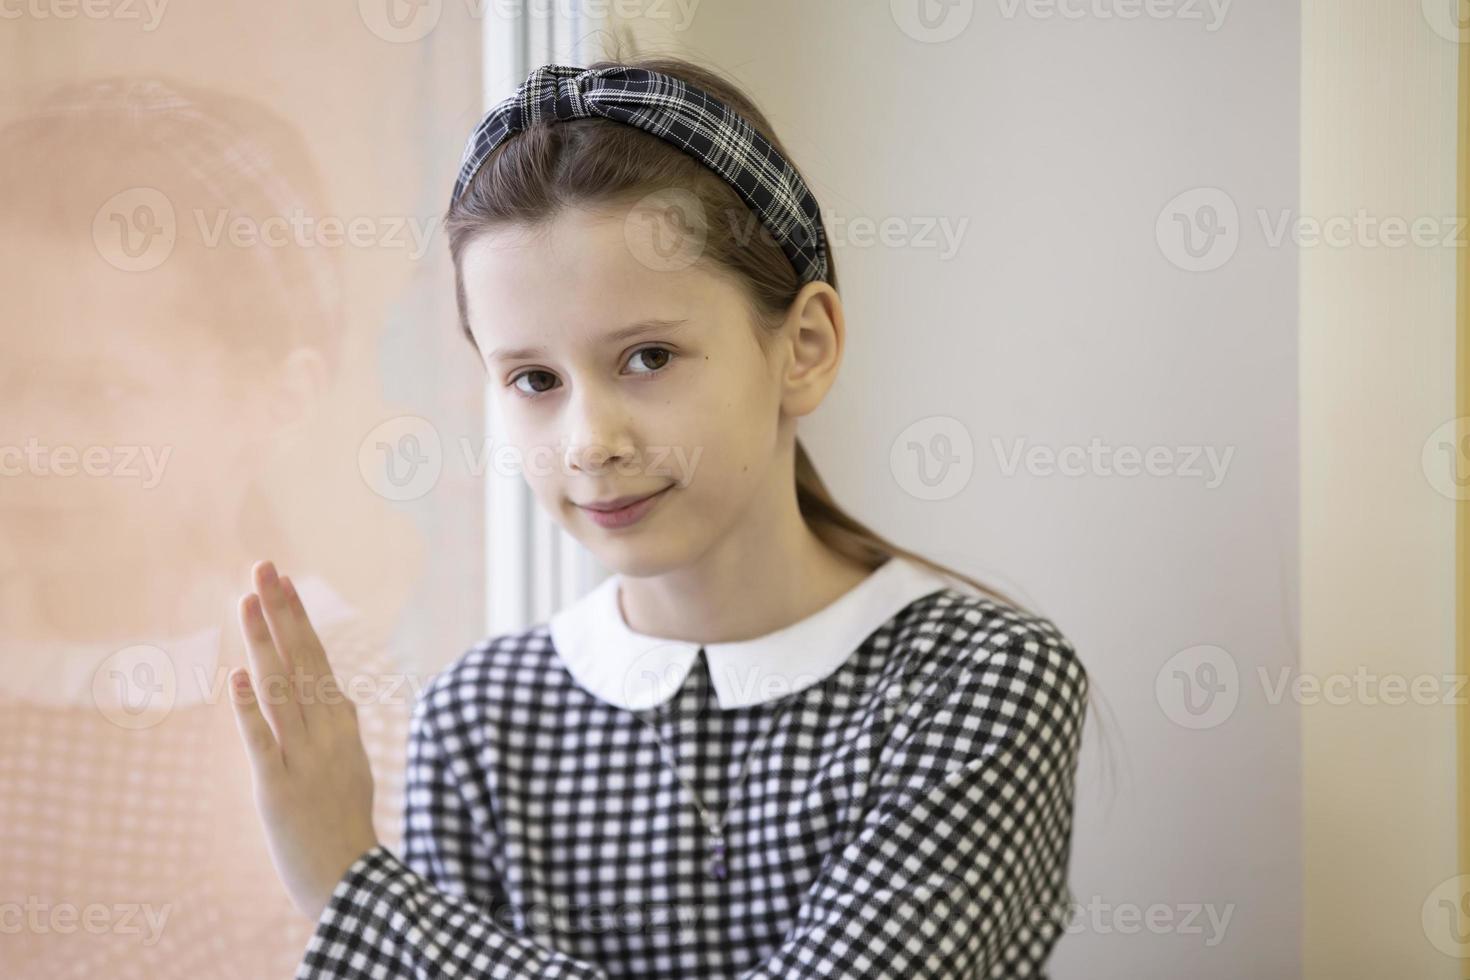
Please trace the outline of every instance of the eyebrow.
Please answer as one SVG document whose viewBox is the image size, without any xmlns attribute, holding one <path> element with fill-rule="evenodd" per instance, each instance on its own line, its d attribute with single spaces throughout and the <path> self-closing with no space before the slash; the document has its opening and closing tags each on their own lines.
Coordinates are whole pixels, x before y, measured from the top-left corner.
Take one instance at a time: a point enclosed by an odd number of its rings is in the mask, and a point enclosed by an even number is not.
<svg viewBox="0 0 1470 980">
<path fill-rule="evenodd" d="M 634 338 L 651 333 L 677 329 L 690 323 L 688 319 L 667 320 L 663 319 L 645 319 L 628 324 L 601 337 L 597 343 L 610 346 L 623 343 Z M 547 354 L 548 350 L 543 346 L 523 348 L 497 348 L 491 351 L 487 360 L 507 360 L 528 359 Z"/>
</svg>

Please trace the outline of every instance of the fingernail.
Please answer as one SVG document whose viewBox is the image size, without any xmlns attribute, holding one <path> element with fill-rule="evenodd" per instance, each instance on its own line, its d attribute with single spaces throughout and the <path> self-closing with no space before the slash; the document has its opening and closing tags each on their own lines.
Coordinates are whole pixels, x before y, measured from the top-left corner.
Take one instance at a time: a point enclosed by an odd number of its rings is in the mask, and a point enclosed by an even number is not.
<svg viewBox="0 0 1470 980">
<path fill-rule="evenodd" d="M 262 575 L 263 581 L 270 585 L 278 581 L 277 573 L 272 562 L 267 561 L 262 568 Z"/>
<path fill-rule="evenodd" d="M 296 593 L 293 584 L 288 576 L 282 575 L 279 581 L 284 593 L 289 597 L 295 597 Z"/>
</svg>

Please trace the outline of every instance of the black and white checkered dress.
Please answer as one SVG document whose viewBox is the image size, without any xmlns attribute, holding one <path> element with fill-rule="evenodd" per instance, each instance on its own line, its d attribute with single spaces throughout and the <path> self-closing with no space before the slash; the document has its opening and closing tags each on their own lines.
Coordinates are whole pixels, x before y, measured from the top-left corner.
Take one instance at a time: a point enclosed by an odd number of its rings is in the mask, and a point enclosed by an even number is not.
<svg viewBox="0 0 1470 980">
<path fill-rule="evenodd" d="M 702 645 L 650 639 L 630 631 L 618 612 L 615 575 L 549 622 L 477 643 L 432 680 L 415 704 L 409 746 L 402 855 L 374 846 L 346 870 L 317 922 L 296 978 L 558 977 L 569 978 L 1045 977 L 1045 961 L 1066 926 L 1074 781 L 1089 679 L 1072 646 L 1053 624 L 955 586 L 902 559 L 892 559 L 837 602 L 791 628 L 740 643 Z M 705 826 L 669 758 L 707 809 L 727 817 L 728 869 L 723 877 L 708 872 Z"/>
</svg>

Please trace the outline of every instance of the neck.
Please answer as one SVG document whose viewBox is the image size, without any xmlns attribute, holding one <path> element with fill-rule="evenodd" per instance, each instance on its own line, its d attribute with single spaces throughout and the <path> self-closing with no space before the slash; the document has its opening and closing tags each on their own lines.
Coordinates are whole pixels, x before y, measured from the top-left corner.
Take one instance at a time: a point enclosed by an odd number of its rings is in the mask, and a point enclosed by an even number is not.
<svg viewBox="0 0 1470 980">
<path fill-rule="evenodd" d="M 697 562 L 665 574 L 641 578 L 623 577 L 619 592 L 622 615 L 632 630 L 652 636 L 703 643 L 731 642 L 759 637 L 808 617 L 840 597 L 867 577 L 872 570 L 836 553 L 816 537 L 801 518 L 793 498 L 789 513 L 761 528 L 742 521 L 740 540 L 722 543 Z"/>
</svg>

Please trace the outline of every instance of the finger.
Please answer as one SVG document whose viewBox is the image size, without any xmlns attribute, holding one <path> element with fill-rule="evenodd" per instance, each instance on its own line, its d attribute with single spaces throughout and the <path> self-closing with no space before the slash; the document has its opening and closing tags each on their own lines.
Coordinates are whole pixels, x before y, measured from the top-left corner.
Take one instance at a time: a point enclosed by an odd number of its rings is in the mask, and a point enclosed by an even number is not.
<svg viewBox="0 0 1470 980">
<path fill-rule="evenodd" d="M 312 667 L 306 640 L 296 615 L 291 610 L 273 562 L 267 560 L 258 562 L 252 567 L 252 577 L 266 623 L 291 684 L 306 731 L 311 729 L 311 716 L 315 713 L 321 681 L 318 670 Z"/>
<path fill-rule="evenodd" d="M 306 607 L 301 600 L 301 594 L 295 590 L 295 584 L 287 574 L 281 574 L 281 594 L 295 624 L 295 631 L 300 639 L 301 659 L 306 669 L 312 671 L 313 676 L 331 680 L 337 679 L 332 672 L 332 665 L 326 656 L 326 648 L 312 623 L 312 617 L 306 615 Z"/>
<path fill-rule="evenodd" d="M 313 717 L 321 713 L 332 715 L 340 711 L 353 711 L 355 706 L 345 704 L 345 697 L 327 659 L 324 647 L 314 629 L 299 594 L 286 576 L 275 577 L 272 563 L 262 563 L 258 568 L 272 601 L 266 601 L 265 612 L 275 636 L 278 631 L 278 645 L 288 650 L 294 676 L 300 686 L 301 708 L 308 732 L 313 727 Z"/>
<path fill-rule="evenodd" d="M 252 575 L 256 593 L 260 596 L 263 610 L 268 626 L 288 670 L 304 675 L 316 672 L 310 664 L 313 652 L 306 647 L 317 639 L 302 611 L 294 611 L 272 561 L 260 561 L 253 566 Z"/>
<path fill-rule="evenodd" d="M 317 682 L 314 690 L 320 692 L 320 700 L 330 708 L 344 707 L 355 712 L 356 706 L 343 690 L 327 655 L 324 646 L 311 623 L 301 598 L 289 576 L 281 575 L 279 581 L 289 609 L 303 627 L 304 668 Z"/>
<path fill-rule="evenodd" d="M 233 711 L 238 728 L 253 769 L 258 770 L 268 770 L 280 762 L 279 746 L 255 696 L 249 670 L 237 669 L 230 673 Z"/>
<path fill-rule="evenodd" d="M 249 593 L 240 600 L 239 613 L 253 682 L 258 688 L 258 701 L 275 734 L 278 743 L 284 748 L 303 734 L 305 722 L 282 658 L 270 633 L 257 594 Z"/>
</svg>

